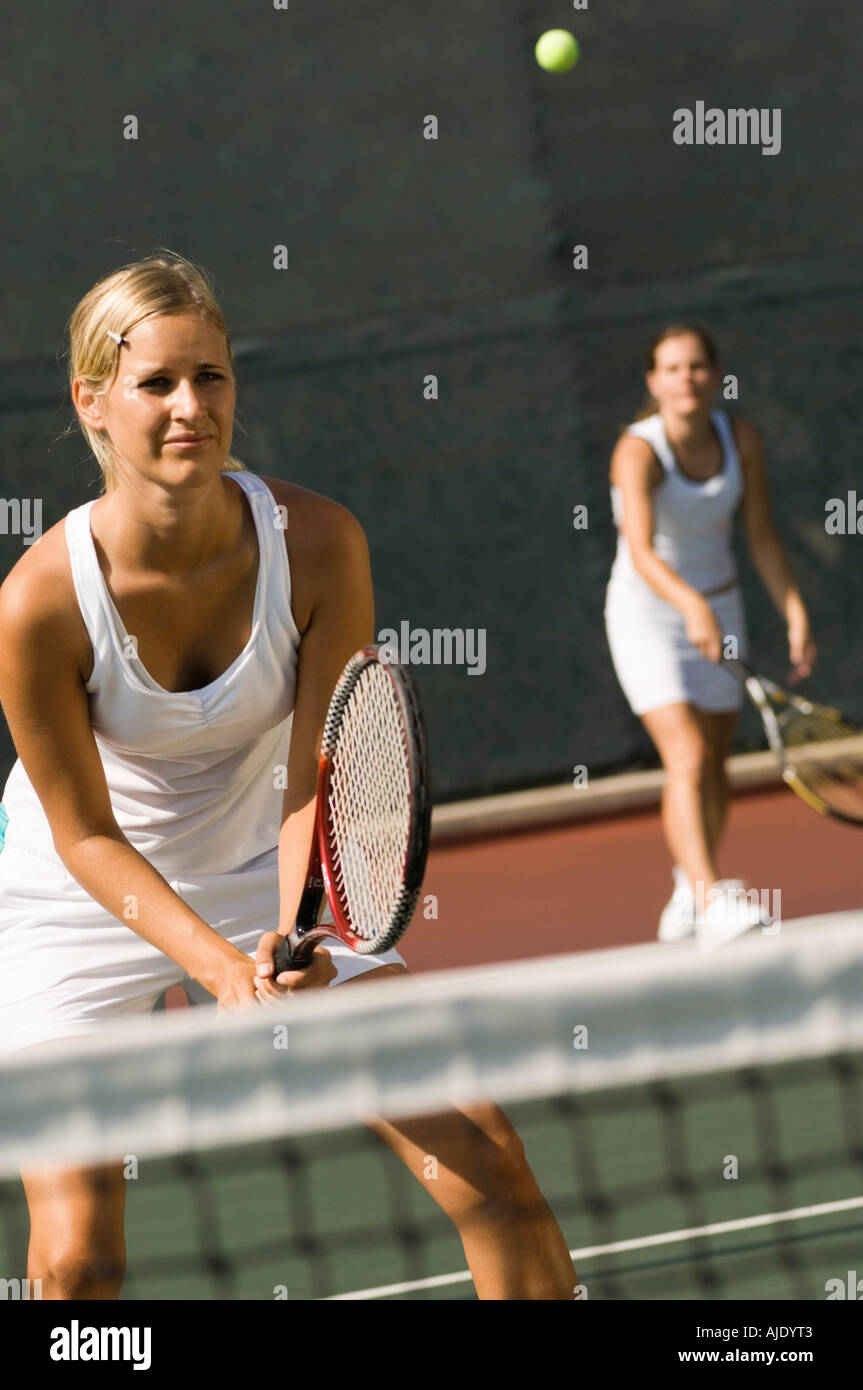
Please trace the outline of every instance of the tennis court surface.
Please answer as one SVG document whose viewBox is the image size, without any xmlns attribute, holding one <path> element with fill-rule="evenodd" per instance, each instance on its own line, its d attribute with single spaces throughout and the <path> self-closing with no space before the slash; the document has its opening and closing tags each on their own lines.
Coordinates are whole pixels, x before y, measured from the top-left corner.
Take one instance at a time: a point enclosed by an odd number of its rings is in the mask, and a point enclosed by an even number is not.
<svg viewBox="0 0 863 1390">
<path fill-rule="evenodd" d="M 129 1169 L 127 1299 L 473 1299 L 459 1240 L 429 1195 L 435 1173 L 417 1182 L 357 1119 L 425 1114 L 482 1097 L 499 1100 L 517 1127 L 540 1184 L 561 1224 L 589 1299 L 825 1299 L 825 1283 L 863 1265 L 863 913 L 847 912 L 785 924 L 776 935 L 753 934 L 709 956 L 691 946 L 644 946 L 446 972 L 293 1000 L 287 1010 L 214 1018 L 209 1010 L 170 1012 L 102 1039 L 70 1042 L 62 1057 L 24 1056 L 0 1069 L 0 1270 L 25 1275 L 26 1211 L 14 1174 L 16 1163 L 123 1156 Z"/>
</svg>

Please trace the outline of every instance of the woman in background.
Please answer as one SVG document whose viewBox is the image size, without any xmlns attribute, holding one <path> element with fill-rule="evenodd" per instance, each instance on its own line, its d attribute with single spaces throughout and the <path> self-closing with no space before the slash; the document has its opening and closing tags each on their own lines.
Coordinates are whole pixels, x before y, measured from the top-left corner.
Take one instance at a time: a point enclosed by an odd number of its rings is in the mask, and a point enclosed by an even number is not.
<svg viewBox="0 0 863 1390">
<path fill-rule="evenodd" d="M 707 331 L 682 322 L 665 327 L 648 346 L 645 377 L 650 403 L 620 437 L 611 459 L 610 481 L 618 545 L 607 593 L 605 619 L 612 660 L 625 695 L 655 744 L 666 772 L 661 821 L 673 860 L 673 893 L 660 918 L 659 938 L 676 941 L 697 931 L 705 947 L 718 944 L 764 922 L 759 908 L 748 901 L 741 881 L 720 879 L 716 858 L 727 810 L 729 789 L 725 771 L 744 694 L 738 681 L 720 664 L 723 654 L 746 659 L 747 643 L 743 600 L 731 545 L 731 517 L 740 508 L 753 563 L 786 628 L 793 682 L 807 676 L 816 655 L 806 610 L 771 515 L 764 453 L 756 426 L 713 407 L 720 380 L 717 350 Z"/>
</svg>

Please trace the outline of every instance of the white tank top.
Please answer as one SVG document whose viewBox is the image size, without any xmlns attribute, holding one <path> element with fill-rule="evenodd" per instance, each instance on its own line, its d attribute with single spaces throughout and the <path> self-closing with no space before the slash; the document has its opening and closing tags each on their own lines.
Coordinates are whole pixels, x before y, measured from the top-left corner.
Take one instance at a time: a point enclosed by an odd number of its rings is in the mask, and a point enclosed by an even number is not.
<svg viewBox="0 0 863 1390">
<path fill-rule="evenodd" d="M 93 500 L 66 514 L 65 533 L 77 598 L 94 652 L 94 667 L 86 685 L 95 740 L 101 756 L 114 814 L 127 839 L 166 877 L 229 872 L 276 846 L 282 821 L 283 788 L 275 786 L 277 767 L 287 766 L 296 689 L 299 635 L 291 609 L 291 578 L 283 528 L 274 524 L 277 504 L 266 484 L 252 473 L 227 472 L 247 495 L 257 529 L 259 560 L 252 631 L 246 647 L 222 676 L 199 690 L 170 693 L 157 684 L 135 656 L 123 654 L 133 648 L 104 581 L 88 523 Z M 57 862 L 49 822 L 19 759 L 13 766 L 2 797 L 9 819 L 5 843 Z"/>
<path fill-rule="evenodd" d="M 702 594 L 731 583 L 738 576 L 731 546 L 731 520 L 743 494 L 743 473 L 730 421 L 726 412 L 715 410 L 709 415 L 721 443 L 722 464 L 719 472 L 703 482 L 691 481 L 682 474 L 671 449 L 660 413 L 631 425 L 626 432 L 649 442 L 663 469 L 663 479 L 653 493 L 653 548 L 657 556 Z M 612 512 L 618 531 L 618 544 L 610 582 L 658 595 L 635 570 L 627 541 L 622 532 L 623 502 L 619 487 L 611 487 Z"/>
</svg>

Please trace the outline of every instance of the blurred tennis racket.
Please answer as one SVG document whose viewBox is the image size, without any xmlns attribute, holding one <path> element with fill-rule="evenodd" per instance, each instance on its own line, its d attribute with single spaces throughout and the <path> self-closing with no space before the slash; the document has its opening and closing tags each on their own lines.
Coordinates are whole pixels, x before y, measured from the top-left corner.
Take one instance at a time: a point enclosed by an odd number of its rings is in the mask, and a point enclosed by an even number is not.
<svg viewBox="0 0 863 1390">
<path fill-rule="evenodd" d="M 430 772 L 422 712 L 414 682 L 404 666 L 381 660 L 379 646 L 371 645 L 358 651 L 348 662 L 333 693 L 325 725 L 320 755 L 315 829 L 305 884 L 294 929 L 275 950 L 276 972 L 306 968 L 317 940 L 334 935 L 360 954 L 376 954 L 396 945 L 410 922 L 421 889 L 429 845 L 431 810 Z M 334 925 L 319 923 L 327 899 L 332 910 Z"/>
<path fill-rule="evenodd" d="M 742 683 L 761 717 L 770 747 L 777 756 L 784 779 L 796 794 L 817 812 L 857 825 L 863 824 L 863 732 L 847 721 L 838 711 L 787 692 L 765 677 L 755 674 L 744 662 L 726 657 L 723 662 Z"/>
</svg>

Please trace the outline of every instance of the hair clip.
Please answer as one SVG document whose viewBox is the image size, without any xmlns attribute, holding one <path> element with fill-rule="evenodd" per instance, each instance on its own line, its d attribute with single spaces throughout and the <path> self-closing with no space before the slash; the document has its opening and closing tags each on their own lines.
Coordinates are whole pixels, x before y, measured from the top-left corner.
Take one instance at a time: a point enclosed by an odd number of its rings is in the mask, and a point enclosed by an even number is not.
<svg viewBox="0 0 863 1390">
<path fill-rule="evenodd" d="M 108 336 L 119 346 L 128 345 L 127 340 L 120 334 L 111 330 L 106 330 Z"/>
</svg>

